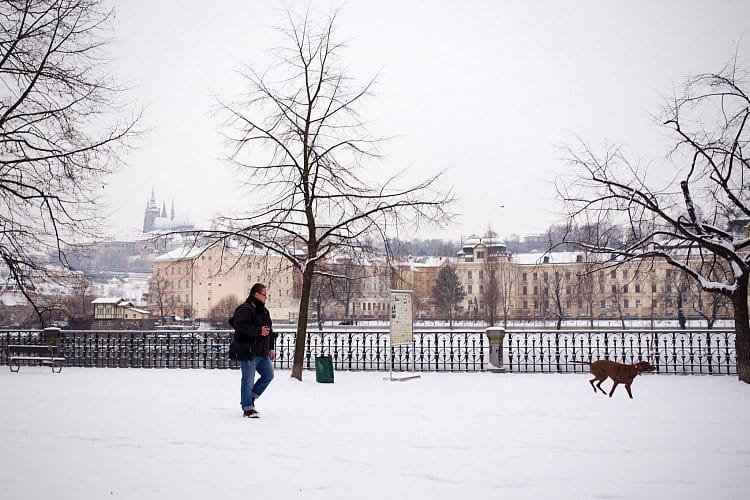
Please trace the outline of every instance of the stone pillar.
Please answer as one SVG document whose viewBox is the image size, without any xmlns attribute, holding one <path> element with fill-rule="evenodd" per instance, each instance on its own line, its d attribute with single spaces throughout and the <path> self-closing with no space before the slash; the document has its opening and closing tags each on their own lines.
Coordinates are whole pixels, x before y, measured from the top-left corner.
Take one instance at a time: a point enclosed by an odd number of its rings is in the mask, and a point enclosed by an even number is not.
<svg viewBox="0 0 750 500">
<path fill-rule="evenodd" d="M 45 344 L 49 346 L 57 346 L 59 342 L 60 335 L 61 329 L 56 327 L 48 327 L 43 330 L 43 339 Z"/>
<path fill-rule="evenodd" d="M 497 373 L 504 373 L 505 369 L 503 361 L 503 352 L 502 347 L 505 333 L 505 329 L 501 327 L 490 327 L 486 329 L 486 334 L 489 340 L 489 358 L 491 366 L 490 366 L 489 371 Z"/>
</svg>

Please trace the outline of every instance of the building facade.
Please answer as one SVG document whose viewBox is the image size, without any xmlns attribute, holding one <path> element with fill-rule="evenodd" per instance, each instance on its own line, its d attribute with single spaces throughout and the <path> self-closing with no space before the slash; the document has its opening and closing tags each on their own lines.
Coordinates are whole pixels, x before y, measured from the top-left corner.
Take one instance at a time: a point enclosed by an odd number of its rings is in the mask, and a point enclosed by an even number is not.
<svg viewBox="0 0 750 500">
<path fill-rule="evenodd" d="M 586 321 L 611 320 L 617 321 L 642 320 L 649 321 L 703 319 L 708 321 L 731 317 L 730 304 L 721 296 L 702 291 L 696 282 L 663 261 L 625 262 L 605 268 L 593 256 L 580 252 L 545 252 L 510 255 L 501 241 L 495 238 L 470 238 L 464 242 L 456 258 L 420 267 L 405 262 L 394 266 L 394 287 L 415 290 L 415 297 L 425 303 L 415 317 L 427 319 L 444 317 L 446 312 L 434 310 L 432 287 L 442 266 L 450 262 L 456 266 L 456 272 L 466 294 L 465 298 L 456 308 L 456 317 L 471 320 L 483 320 L 496 324 L 506 321 Z M 429 277 L 430 281 L 420 281 L 420 277 Z"/>
<path fill-rule="evenodd" d="M 295 321 L 298 312 L 301 278 L 300 273 L 282 258 L 259 252 L 255 254 L 243 253 L 234 249 L 214 248 L 208 249 L 183 247 L 171 251 L 154 259 L 152 277 L 149 294 L 149 303 L 154 314 L 195 318 L 206 318 L 211 310 L 224 298 L 233 296 L 240 302 L 245 300 L 252 285 L 257 282 L 264 283 L 268 288 L 268 307 L 274 321 Z"/>
</svg>

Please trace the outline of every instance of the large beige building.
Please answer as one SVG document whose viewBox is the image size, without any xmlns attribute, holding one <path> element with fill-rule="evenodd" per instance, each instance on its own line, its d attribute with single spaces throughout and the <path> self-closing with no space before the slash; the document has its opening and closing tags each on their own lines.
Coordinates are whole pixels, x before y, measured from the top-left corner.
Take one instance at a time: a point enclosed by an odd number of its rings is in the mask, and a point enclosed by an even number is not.
<svg viewBox="0 0 750 500">
<path fill-rule="evenodd" d="M 211 248 L 206 250 L 199 248 L 178 248 L 154 259 L 149 299 L 152 314 L 159 315 L 165 310 L 164 314 L 196 318 L 206 318 L 213 307 L 222 299 L 233 295 L 240 301 L 244 301 L 254 283 L 260 282 L 268 286 L 268 307 L 274 321 L 293 321 L 298 313 L 301 274 L 282 258 L 264 253 L 243 253 L 231 248 Z"/>
<path fill-rule="evenodd" d="M 458 317 L 469 319 L 488 319 L 490 308 L 494 308 L 494 322 L 528 320 L 553 321 L 558 319 L 591 321 L 598 320 L 677 320 L 681 311 L 686 319 L 710 318 L 716 305 L 719 318 L 732 315 L 721 297 L 700 290 L 695 282 L 662 261 L 622 263 L 613 267 L 603 268 L 582 252 L 561 252 L 509 254 L 502 241 L 495 238 L 470 238 L 464 242 L 456 259 L 426 260 L 419 268 L 409 263 L 398 264 L 394 270 L 394 286 L 414 290 L 416 297 L 429 304 L 421 307 L 427 314 L 414 313 L 418 317 L 441 317 L 445 312 L 435 310 L 432 289 L 440 269 L 448 262 L 453 263 L 467 296 L 457 308 Z M 430 276 L 428 282 L 419 279 Z"/>
<path fill-rule="evenodd" d="M 680 308 L 686 318 L 699 318 L 709 316 L 715 300 L 722 301 L 721 297 L 700 290 L 697 283 L 663 261 L 629 262 L 606 268 L 596 265 L 579 252 L 561 252 L 544 254 L 521 254 L 513 257 L 517 268 L 518 286 L 515 319 L 606 319 L 619 320 L 638 319 L 645 320 L 678 319 Z M 730 313 L 722 306 L 718 314 L 725 316 Z"/>
<path fill-rule="evenodd" d="M 501 240 L 494 238 L 473 238 L 466 240 L 456 258 L 436 257 L 410 258 L 389 268 L 385 261 L 374 259 L 358 265 L 334 263 L 356 278 L 350 288 L 326 299 L 320 316 L 330 319 L 347 317 L 345 303 L 349 305 L 348 318 L 387 320 L 390 288 L 413 290 L 414 318 L 431 319 L 445 316 L 445 311 L 436 310 L 433 292 L 440 270 L 449 263 L 454 265 L 466 295 L 455 311 L 455 317 L 476 320 L 490 320 L 497 325 L 503 321 L 608 320 L 677 320 L 681 313 L 687 320 L 711 317 L 717 296 L 700 291 L 694 282 L 661 261 L 645 263 L 631 262 L 604 269 L 581 252 L 565 252 L 510 254 Z M 302 275 L 283 259 L 263 253 L 241 253 L 234 249 L 178 248 L 155 259 L 149 295 L 149 306 L 152 316 L 169 316 L 206 318 L 213 307 L 223 298 L 233 295 L 239 300 L 244 300 L 253 284 L 260 281 L 269 287 L 268 307 L 275 322 L 295 322 L 298 314 Z M 731 313 L 726 304 L 718 308 L 718 315 L 725 317 Z M 316 298 L 311 296 L 311 311 L 317 308 Z"/>
</svg>

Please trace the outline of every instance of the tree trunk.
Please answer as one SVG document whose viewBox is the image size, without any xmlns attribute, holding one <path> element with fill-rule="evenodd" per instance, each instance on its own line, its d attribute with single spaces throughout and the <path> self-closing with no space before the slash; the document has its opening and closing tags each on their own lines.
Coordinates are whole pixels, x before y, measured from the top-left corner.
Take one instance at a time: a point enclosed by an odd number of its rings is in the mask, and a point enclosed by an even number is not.
<svg viewBox="0 0 750 500">
<path fill-rule="evenodd" d="M 735 331 L 736 335 L 735 342 L 737 368 L 739 380 L 750 384 L 750 325 L 748 312 L 747 293 L 748 283 L 746 278 L 740 281 L 739 286 L 732 298 L 734 313 Z"/>
<path fill-rule="evenodd" d="M 314 269 L 314 265 L 309 262 L 303 274 L 302 286 L 300 302 L 300 315 L 298 319 L 298 323 L 295 344 L 294 360 L 291 375 L 291 377 L 301 381 L 302 379 L 302 374 L 304 358 L 306 339 L 306 333 L 308 317 L 308 310 L 311 292 L 311 288 Z"/>
<path fill-rule="evenodd" d="M 323 330 L 322 310 L 320 293 L 316 298 L 315 304 L 316 310 L 316 318 L 319 332 Z"/>
</svg>

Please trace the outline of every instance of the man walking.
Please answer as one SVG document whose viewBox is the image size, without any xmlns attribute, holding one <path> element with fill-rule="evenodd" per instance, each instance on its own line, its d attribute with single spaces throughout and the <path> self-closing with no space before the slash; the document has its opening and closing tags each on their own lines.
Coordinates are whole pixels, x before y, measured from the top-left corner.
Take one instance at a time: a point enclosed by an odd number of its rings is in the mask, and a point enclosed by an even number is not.
<svg viewBox="0 0 750 500">
<path fill-rule="evenodd" d="M 256 283 L 252 287 L 246 301 L 237 308 L 234 317 L 235 336 L 238 341 L 252 344 L 254 355 L 250 361 L 240 361 L 241 375 L 241 404 L 244 417 L 258 418 L 259 414 L 255 407 L 255 400 L 261 396 L 274 377 L 273 364 L 275 357 L 275 342 L 277 334 L 273 332 L 270 314 L 265 305 L 267 298 L 267 287 L 261 283 Z M 255 371 L 260 374 L 260 378 L 255 382 Z"/>
</svg>

